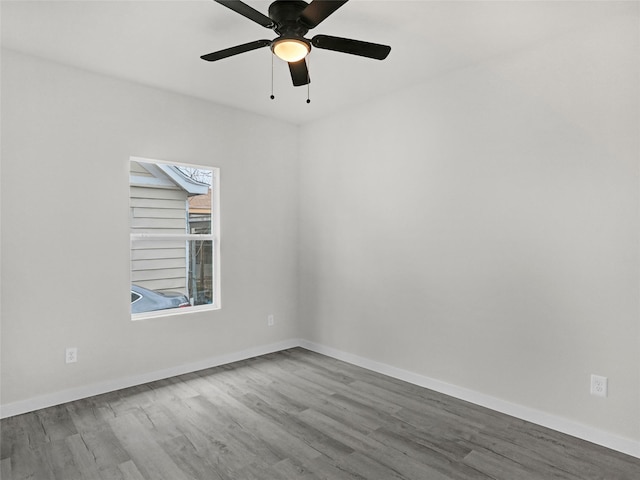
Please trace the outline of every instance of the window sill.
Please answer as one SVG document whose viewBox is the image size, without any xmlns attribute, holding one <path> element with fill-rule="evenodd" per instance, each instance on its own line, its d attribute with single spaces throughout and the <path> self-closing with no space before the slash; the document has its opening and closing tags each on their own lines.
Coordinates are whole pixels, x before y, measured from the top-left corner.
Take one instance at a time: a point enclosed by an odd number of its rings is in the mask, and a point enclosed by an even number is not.
<svg viewBox="0 0 640 480">
<path fill-rule="evenodd" d="M 131 314 L 131 320 L 134 321 L 145 320 L 165 317 L 186 315 L 200 312 L 220 310 L 222 308 L 218 305 L 198 305 L 200 306 L 195 306 L 154 311 Z"/>
</svg>

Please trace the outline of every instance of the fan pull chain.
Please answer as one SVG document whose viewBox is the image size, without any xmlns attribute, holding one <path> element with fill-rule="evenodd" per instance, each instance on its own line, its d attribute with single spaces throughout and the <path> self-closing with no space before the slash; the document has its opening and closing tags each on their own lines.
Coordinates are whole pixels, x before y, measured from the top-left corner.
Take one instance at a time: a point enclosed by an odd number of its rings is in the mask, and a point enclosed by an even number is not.
<svg viewBox="0 0 640 480">
<path fill-rule="evenodd" d="M 309 74 L 310 66 L 310 57 L 307 57 L 307 72 L 308 70 L 307 77 L 307 98 L 306 102 L 307 104 L 311 103 L 310 96 L 310 72 Z"/>
<path fill-rule="evenodd" d="M 271 56 L 271 92 L 270 99 L 273 100 L 275 99 L 274 92 L 273 94 L 274 86 L 274 63 L 273 54 L 269 56 Z"/>
</svg>

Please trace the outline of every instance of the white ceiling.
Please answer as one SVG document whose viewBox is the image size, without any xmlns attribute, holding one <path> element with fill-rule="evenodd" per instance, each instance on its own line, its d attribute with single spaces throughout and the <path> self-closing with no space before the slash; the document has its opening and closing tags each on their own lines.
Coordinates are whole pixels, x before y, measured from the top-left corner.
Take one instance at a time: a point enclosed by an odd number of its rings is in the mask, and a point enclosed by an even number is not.
<svg viewBox="0 0 640 480">
<path fill-rule="evenodd" d="M 199 59 L 200 55 L 253 40 L 275 38 L 275 33 L 210 0 L 26 1 L 1 0 L 2 46 L 11 49 L 97 72 L 208 100 L 299 124 L 324 116 L 343 108 L 416 84 L 445 73 L 528 47 L 577 29 L 587 29 L 614 16 L 634 14 L 638 2 L 626 1 L 449 1 L 351 0 L 308 34 L 309 38 L 318 33 L 347 37 L 390 45 L 392 49 L 388 59 L 379 61 L 314 48 L 309 58 L 311 103 L 306 105 L 307 87 L 292 87 L 286 63 L 275 58 L 274 79 L 275 100 L 270 100 L 272 57 L 269 48 L 265 48 L 211 63 Z M 246 0 L 249 5 L 266 14 L 270 1 Z"/>
</svg>

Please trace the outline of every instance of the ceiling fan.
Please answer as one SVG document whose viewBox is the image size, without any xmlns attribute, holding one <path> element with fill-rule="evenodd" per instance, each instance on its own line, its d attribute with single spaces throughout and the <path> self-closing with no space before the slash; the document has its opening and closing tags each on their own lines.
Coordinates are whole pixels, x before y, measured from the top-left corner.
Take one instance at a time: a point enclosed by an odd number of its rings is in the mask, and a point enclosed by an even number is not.
<svg viewBox="0 0 640 480">
<path fill-rule="evenodd" d="M 309 30 L 316 27 L 349 0 L 312 0 L 310 4 L 301 0 L 276 0 L 269 6 L 268 17 L 241 1 L 235 0 L 213 0 L 218 3 L 267 28 L 274 30 L 279 36 L 273 40 L 258 40 L 200 56 L 205 61 L 215 61 L 264 47 L 269 46 L 275 55 L 288 63 L 294 87 L 311 83 L 305 59 L 313 47 L 382 60 L 388 56 L 391 47 L 385 45 L 326 35 L 317 35 L 309 40 L 304 37 Z"/>
</svg>

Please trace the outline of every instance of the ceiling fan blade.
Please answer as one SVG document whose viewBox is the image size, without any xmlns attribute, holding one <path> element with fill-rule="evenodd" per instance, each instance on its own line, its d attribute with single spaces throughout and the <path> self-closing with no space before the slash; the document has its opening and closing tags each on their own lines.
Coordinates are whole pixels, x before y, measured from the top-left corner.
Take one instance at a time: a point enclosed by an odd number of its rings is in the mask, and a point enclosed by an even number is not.
<svg viewBox="0 0 640 480">
<path fill-rule="evenodd" d="M 218 3 L 255 22 L 267 28 L 274 28 L 274 22 L 267 16 L 261 13 L 250 6 L 238 0 L 213 0 Z"/>
<path fill-rule="evenodd" d="M 320 49 L 324 49 L 362 56 L 374 59 L 382 60 L 386 58 L 390 52 L 391 47 L 389 46 L 345 38 L 323 35 L 317 35 L 311 39 L 312 45 Z"/>
<path fill-rule="evenodd" d="M 299 19 L 303 25 L 310 29 L 314 28 L 318 25 L 349 0 L 313 0 L 301 13 Z"/>
<path fill-rule="evenodd" d="M 295 86 L 302 86 L 310 83 L 309 74 L 305 59 L 303 59 L 297 62 L 290 62 L 288 63 L 294 87 Z"/>
<path fill-rule="evenodd" d="M 271 44 L 271 40 L 259 40 L 255 41 L 225 49 L 207 54 L 200 57 L 202 59 L 210 62 L 220 60 L 232 56 L 250 51 L 267 46 Z"/>
</svg>

